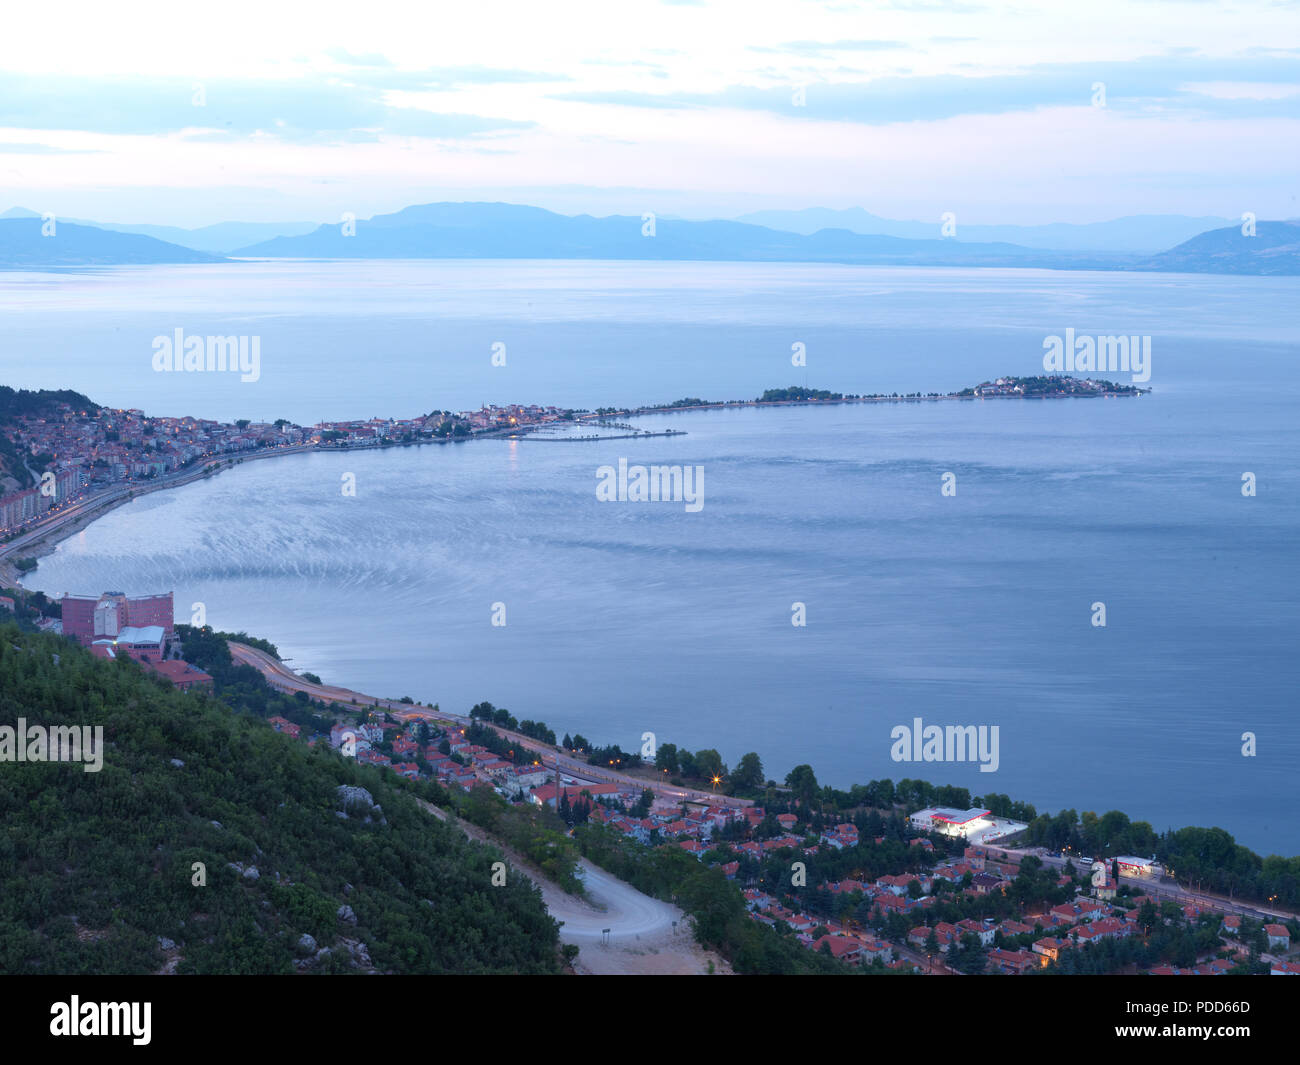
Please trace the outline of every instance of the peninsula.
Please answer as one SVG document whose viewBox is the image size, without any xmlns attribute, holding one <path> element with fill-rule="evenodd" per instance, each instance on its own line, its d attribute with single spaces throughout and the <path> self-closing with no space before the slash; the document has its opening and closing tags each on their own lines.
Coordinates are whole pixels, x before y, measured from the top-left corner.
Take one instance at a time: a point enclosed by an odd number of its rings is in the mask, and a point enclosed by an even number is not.
<svg viewBox="0 0 1300 1065">
<path fill-rule="evenodd" d="M 29 391 L 0 386 L 0 583 L 14 587 L 20 574 L 34 568 L 35 558 L 109 509 L 144 493 L 189 483 L 238 462 L 312 450 L 342 450 L 460 441 L 476 438 L 594 440 L 679 435 L 683 430 L 651 431 L 610 419 L 699 410 L 773 406 L 956 400 L 1135 397 L 1151 389 L 1065 375 L 1005 376 L 954 392 L 853 394 L 797 386 L 769 389 L 756 398 L 713 401 L 691 396 L 667 403 L 590 410 L 528 404 L 489 405 L 466 411 L 435 410 L 413 418 L 373 417 L 300 426 L 282 418 L 269 423 L 240 419 L 230 423 L 188 416 L 149 416 L 142 409 L 110 409 L 73 390 Z"/>
</svg>

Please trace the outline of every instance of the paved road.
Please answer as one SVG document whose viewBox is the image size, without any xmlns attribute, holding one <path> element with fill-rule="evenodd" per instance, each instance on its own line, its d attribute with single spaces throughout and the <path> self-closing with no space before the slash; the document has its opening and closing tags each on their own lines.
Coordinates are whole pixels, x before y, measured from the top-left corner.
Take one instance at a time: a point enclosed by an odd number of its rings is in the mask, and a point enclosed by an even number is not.
<svg viewBox="0 0 1300 1065">
<path fill-rule="evenodd" d="M 1176 881 L 1151 877 L 1128 876 L 1121 873 L 1120 879 L 1158 898 L 1162 897 L 1183 904 L 1195 903 L 1220 912 L 1237 914 L 1259 919 L 1277 918 L 1284 921 L 1294 919 L 1297 915 L 1289 912 L 1268 908 L 1262 905 L 1250 905 L 1216 895 L 1195 892 L 1180 885 Z M 1043 852 L 1041 848 L 1017 848 L 990 844 L 990 849 L 1023 856 L 1030 855 L 1040 858 L 1045 865 L 1062 869 L 1067 861 L 1057 855 Z"/>
<path fill-rule="evenodd" d="M 395 700 L 379 698 L 337 686 L 313 683 L 304 679 L 270 655 L 251 646 L 231 641 L 229 646 L 236 661 L 253 666 L 261 672 L 272 686 L 281 691 L 305 691 L 312 699 L 337 702 L 343 705 L 374 706 L 402 720 L 423 719 L 468 725 L 474 722 L 466 716 L 418 707 Z M 753 801 L 718 795 L 710 792 L 673 786 L 593 766 L 558 752 L 554 746 L 496 726 L 491 726 L 499 733 L 523 747 L 540 755 L 547 768 L 558 766 L 562 772 L 584 780 L 600 780 L 631 788 L 642 789 L 649 788 L 657 794 L 677 799 L 703 799 L 713 804 L 740 807 L 751 806 Z"/>
<path fill-rule="evenodd" d="M 133 493 L 137 495 L 179 486 L 204 477 L 218 470 L 228 468 L 227 463 L 255 460 L 316 449 L 312 445 L 293 445 L 284 447 L 257 449 L 227 453 L 209 459 L 197 465 L 154 479 L 119 483 L 77 501 L 43 519 L 7 544 L 0 545 L 0 560 L 35 542 L 53 535 L 64 525 L 110 504 L 121 501 Z"/>
</svg>

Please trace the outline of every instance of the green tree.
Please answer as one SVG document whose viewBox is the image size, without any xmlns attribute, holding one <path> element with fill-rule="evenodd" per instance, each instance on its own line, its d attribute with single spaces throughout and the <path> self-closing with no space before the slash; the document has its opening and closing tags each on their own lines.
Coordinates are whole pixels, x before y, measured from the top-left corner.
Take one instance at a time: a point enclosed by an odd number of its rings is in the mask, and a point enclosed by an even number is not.
<svg viewBox="0 0 1300 1065">
<path fill-rule="evenodd" d="M 763 767 L 759 755 L 753 751 L 743 755 L 732 775 L 732 782 L 735 788 L 749 790 L 761 787 L 764 779 Z"/>
<path fill-rule="evenodd" d="M 793 768 L 787 775 L 785 779 L 785 784 L 790 787 L 796 799 L 805 805 L 810 805 L 818 792 L 818 787 L 814 771 L 810 765 L 802 764 Z"/>
<path fill-rule="evenodd" d="M 641 794 L 637 803 L 633 806 L 629 812 L 631 816 L 642 820 L 648 816 L 655 797 L 653 791 L 649 789 L 644 789 Z"/>
<path fill-rule="evenodd" d="M 704 749 L 696 752 L 697 775 L 706 780 L 720 779 L 727 776 L 727 769 L 720 756 L 719 752 L 713 749 Z"/>
</svg>

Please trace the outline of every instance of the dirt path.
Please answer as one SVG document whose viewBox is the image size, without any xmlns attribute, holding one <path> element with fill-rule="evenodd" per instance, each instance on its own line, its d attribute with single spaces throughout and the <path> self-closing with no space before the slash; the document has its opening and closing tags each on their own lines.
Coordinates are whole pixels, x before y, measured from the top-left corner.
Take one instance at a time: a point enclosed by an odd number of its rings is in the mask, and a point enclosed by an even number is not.
<svg viewBox="0 0 1300 1065">
<path fill-rule="evenodd" d="M 579 873 L 585 884 L 586 899 L 568 894 L 541 875 L 527 860 L 477 828 L 420 799 L 421 806 L 440 820 L 456 823 L 469 838 L 499 848 L 517 869 L 539 886 L 549 912 L 561 924 L 560 941 L 580 947 L 573 969 L 584 975 L 701 975 L 710 972 L 710 962 L 715 973 L 731 973 L 729 965 L 716 953 L 704 950 L 695 940 L 686 915 L 677 907 L 644 894 L 581 858 Z"/>
</svg>

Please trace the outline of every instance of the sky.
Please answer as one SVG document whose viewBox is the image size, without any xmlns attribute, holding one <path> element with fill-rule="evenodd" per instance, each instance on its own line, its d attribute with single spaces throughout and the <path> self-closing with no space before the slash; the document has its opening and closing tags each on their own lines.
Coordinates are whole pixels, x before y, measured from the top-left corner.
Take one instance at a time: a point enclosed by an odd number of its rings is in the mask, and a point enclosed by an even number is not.
<svg viewBox="0 0 1300 1065">
<path fill-rule="evenodd" d="M 577 213 L 719 218 L 772 208 L 861 207 L 885 217 L 936 220 L 949 211 L 965 223 L 1091 222 L 1133 214 L 1300 217 L 1300 0 L 1044 1 L 1019 4 L 789 0 L 596 0 L 330 3 L 48 3 L 7 9 L 0 44 L 0 210 L 12 205 L 100 221 L 198 226 L 223 221 L 338 221 L 440 200 L 500 200 Z"/>
</svg>

